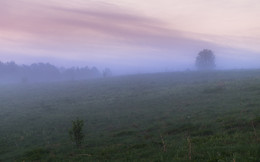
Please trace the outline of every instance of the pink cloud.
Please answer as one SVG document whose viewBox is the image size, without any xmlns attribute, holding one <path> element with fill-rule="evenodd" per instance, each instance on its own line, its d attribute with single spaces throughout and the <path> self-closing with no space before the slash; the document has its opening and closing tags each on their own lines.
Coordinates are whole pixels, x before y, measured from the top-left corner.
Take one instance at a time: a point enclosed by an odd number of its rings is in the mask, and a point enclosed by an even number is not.
<svg viewBox="0 0 260 162">
<path fill-rule="evenodd" d="M 130 45 L 157 48 L 179 48 L 183 46 L 203 46 L 207 42 L 200 41 L 187 37 L 187 33 L 175 30 L 171 30 L 163 27 L 165 24 L 158 20 L 127 12 L 122 13 L 122 10 L 114 11 L 111 9 L 90 9 L 68 8 L 55 6 L 41 5 L 27 1 L 17 2 L 5 2 L 1 1 L 0 6 L 4 6 L 7 8 L 0 11 L 0 36 L 11 32 L 10 39 L 21 41 L 24 43 L 33 44 L 37 43 L 44 44 L 55 44 L 57 43 L 78 44 L 90 42 L 98 44 L 110 44 L 111 42 L 118 43 L 122 43 Z M 17 35 L 21 35 L 18 39 Z"/>
</svg>

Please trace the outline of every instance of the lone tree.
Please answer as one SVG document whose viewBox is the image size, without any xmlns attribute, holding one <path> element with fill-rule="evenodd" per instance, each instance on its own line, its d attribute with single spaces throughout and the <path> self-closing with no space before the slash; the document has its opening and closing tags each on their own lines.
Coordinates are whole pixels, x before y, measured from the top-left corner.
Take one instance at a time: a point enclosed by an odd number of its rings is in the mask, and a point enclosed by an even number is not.
<svg viewBox="0 0 260 162">
<path fill-rule="evenodd" d="M 199 52 L 197 57 L 196 58 L 196 67 L 200 70 L 211 70 L 215 68 L 215 56 L 211 50 L 207 49 L 203 49 L 203 50 Z"/>
</svg>

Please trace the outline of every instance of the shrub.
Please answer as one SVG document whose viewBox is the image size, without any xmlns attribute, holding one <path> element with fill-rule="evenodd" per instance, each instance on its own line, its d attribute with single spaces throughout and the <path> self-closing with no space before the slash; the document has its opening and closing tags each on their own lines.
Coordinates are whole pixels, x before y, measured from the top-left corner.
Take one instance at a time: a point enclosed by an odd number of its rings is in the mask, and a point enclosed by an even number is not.
<svg viewBox="0 0 260 162">
<path fill-rule="evenodd" d="M 75 142 L 76 146 L 79 148 L 81 145 L 83 141 L 84 137 L 83 131 L 83 127 L 84 123 L 83 120 L 79 120 L 78 117 L 76 120 L 72 121 L 72 127 L 69 131 L 69 134 L 72 141 Z"/>
</svg>

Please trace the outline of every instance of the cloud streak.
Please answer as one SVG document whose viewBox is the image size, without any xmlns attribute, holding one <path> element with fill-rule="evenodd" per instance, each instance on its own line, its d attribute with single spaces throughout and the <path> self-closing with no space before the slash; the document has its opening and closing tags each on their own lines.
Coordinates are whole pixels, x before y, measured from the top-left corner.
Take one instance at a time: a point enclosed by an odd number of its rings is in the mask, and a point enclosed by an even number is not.
<svg viewBox="0 0 260 162">
<path fill-rule="evenodd" d="M 55 6 L 42 5 L 31 3 L 28 1 L 21 3 L 9 3 L 1 1 L 1 6 L 9 6 L 9 10 L 0 10 L 0 16 L 1 14 L 0 29 L 1 35 L 7 34 L 11 39 L 23 42 L 26 42 L 30 44 L 35 42 L 40 43 L 52 44 L 58 41 L 59 42 L 75 44 L 93 43 L 108 44 L 112 42 L 115 43 L 126 43 L 134 45 L 151 47 L 156 48 L 172 48 L 172 46 L 178 47 L 184 45 L 190 45 L 203 44 L 206 42 L 199 41 L 194 39 L 188 38 L 186 33 L 174 30 L 171 30 L 163 27 L 164 23 L 155 19 L 144 17 L 131 13 L 123 12 L 105 8 L 94 10 L 90 8 L 86 8 L 82 9 L 78 8 L 67 8 Z M 11 37 L 8 33 L 12 33 Z"/>
<path fill-rule="evenodd" d="M 20 53 L 28 56 L 62 58 L 79 60 L 86 59 L 91 61 L 100 63 L 111 60 L 115 62 L 119 62 L 125 59 L 132 59 L 133 64 L 137 62 L 148 60 L 153 64 L 163 57 L 165 61 L 172 60 L 178 60 L 175 62 L 184 62 L 189 57 L 190 61 L 186 62 L 193 62 L 194 54 L 203 48 L 209 48 L 220 52 L 227 51 L 235 51 L 236 43 L 245 49 L 249 46 L 243 46 L 244 42 L 237 42 L 233 40 L 245 40 L 245 42 L 256 41 L 251 38 L 244 39 L 231 36 L 224 36 L 204 34 L 198 34 L 169 28 L 167 22 L 153 18 L 145 16 L 134 10 L 128 10 L 113 4 L 101 3 L 83 3 L 84 1 L 80 1 L 85 5 L 60 5 L 57 0 L 43 2 L 35 0 L 5 1 L 0 1 L 0 41 L 1 53 Z M 255 48 L 256 52 L 260 48 Z"/>
</svg>

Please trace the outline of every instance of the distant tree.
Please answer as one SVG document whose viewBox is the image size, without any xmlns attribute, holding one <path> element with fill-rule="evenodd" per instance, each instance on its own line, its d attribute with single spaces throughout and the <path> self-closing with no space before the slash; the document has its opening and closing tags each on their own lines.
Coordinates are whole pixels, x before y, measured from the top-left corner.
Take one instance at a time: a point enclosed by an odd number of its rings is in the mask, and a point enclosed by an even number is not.
<svg viewBox="0 0 260 162">
<path fill-rule="evenodd" d="M 103 77 L 108 77 L 112 76 L 112 73 L 110 69 L 109 68 L 105 68 L 107 69 L 103 70 Z"/>
<path fill-rule="evenodd" d="M 32 80 L 37 81 L 53 81 L 58 79 L 60 74 L 58 68 L 53 65 L 52 65 L 49 63 L 35 63 L 29 66 L 30 70 L 30 74 L 29 75 Z"/>
<path fill-rule="evenodd" d="M 197 57 L 196 58 L 196 67 L 200 70 L 211 70 L 215 68 L 215 56 L 212 51 L 208 49 L 205 49 L 199 52 Z"/>
<path fill-rule="evenodd" d="M 75 69 L 75 67 L 71 67 L 73 68 L 66 69 L 64 73 L 63 74 L 65 78 L 65 80 L 71 80 L 71 81 L 75 80 L 76 67 Z"/>
<path fill-rule="evenodd" d="M 97 77 L 100 76 L 100 72 L 99 71 L 96 67 L 92 67 L 90 70 L 90 72 L 93 77 Z"/>
<path fill-rule="evenodd" d="M 34 63 L 30 65 L 18 65 L 14 62 L 8 62 L 4 63 L 0 61 L 0 82 L 3 83 L 8 82 L 13 82 L 15 83 L 20 82 L 25 83 L 29 81 L 32 82 L 50 82 L 54 81 L 71 80 L 85 80 L 87 79 L 100 77 L 101 74 L 100 74 L 99 70 L 95 67 L 89 68 L 86 66 L 81 68 L 77 67 L 67 68 L 58 68 L 55 66 L 49 63 Z M 106 71 L 107 75 L 110 73 Z"/>
</svg>

